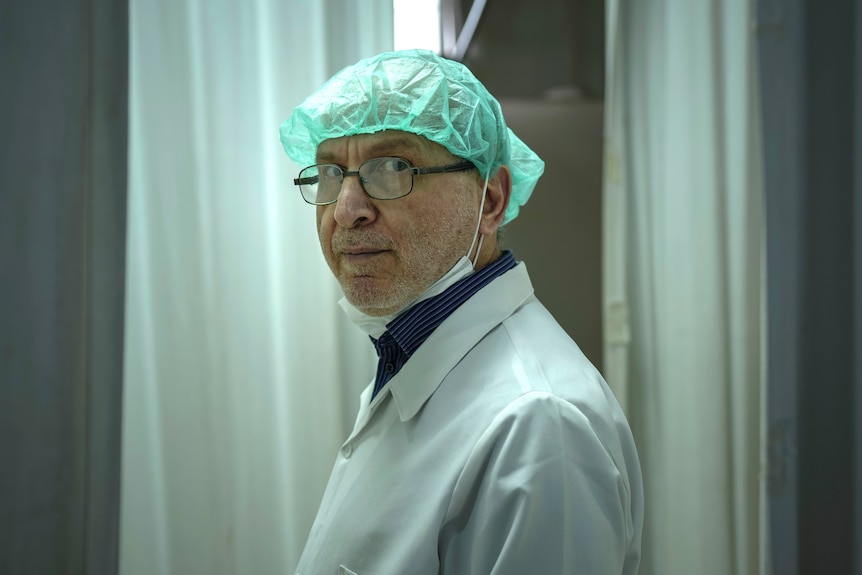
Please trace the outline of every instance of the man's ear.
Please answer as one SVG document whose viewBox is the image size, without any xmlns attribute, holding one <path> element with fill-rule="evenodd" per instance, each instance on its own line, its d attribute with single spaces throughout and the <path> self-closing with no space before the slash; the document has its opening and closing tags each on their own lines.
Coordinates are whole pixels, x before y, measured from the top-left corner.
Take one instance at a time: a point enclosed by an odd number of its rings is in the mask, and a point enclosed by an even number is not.
<svg viewBox="0 0 862 575">
<path fill-rule="evenodd" d="M 484 204 L 483 213 L 478 233 L 488 236 L 494 236 L 502 222 L 510 199 L 512 183 L 510 170 L 503 164 L 489 180 Z"/>
</svg>

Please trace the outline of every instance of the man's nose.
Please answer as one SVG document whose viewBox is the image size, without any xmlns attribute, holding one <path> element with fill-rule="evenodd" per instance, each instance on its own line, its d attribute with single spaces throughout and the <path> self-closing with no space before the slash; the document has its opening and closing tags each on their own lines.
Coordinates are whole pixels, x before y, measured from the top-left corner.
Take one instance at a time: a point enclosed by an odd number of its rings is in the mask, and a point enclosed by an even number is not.
<svg viewBox="0 0 862 575">
<path fill-rule="evenodd" d="M 337 223 L 343 227 L 350 228 L 370 223 L 376 218 L 377 210 L 372 198 L 365 193 L 358 174 L 351 174 L 344 177 L 338 199 L 336 203 L 334 216 Z"/>
</svg>

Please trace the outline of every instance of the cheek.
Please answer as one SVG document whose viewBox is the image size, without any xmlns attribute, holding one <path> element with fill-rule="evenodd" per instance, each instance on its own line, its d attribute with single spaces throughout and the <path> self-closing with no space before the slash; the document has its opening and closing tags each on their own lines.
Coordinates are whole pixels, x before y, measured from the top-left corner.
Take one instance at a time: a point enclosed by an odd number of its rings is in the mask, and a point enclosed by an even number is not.
<svg viewBox="0 0 862 575">
<path fill-rule="evenodd" d="M 324 252 L 324 253 L 328 255 L 330 250 L 330 240 L 333 228 L 333 220 L 332 215 L 328 213 L 330 206 L 318 206 L 316 213 L 316 222 L 319 241 Z"/>
<path fill-rule="evenodd" d="M 323 220 L 326 214 L 326 208 L 329 206 L 316 206 L 316 220 L 318 232 L 320 232 Z"/>
<path fill-rule="evenodd" d="M 449 201 L 431 206 L 424 206 L 414 212 L 413 225 L 405 228 L 403 235 L 411 240 L 407 242 L 410 248 L 424 252 L 428 252 L 429 248 L 453 253 L 462 251 L 466 252 L 474 229 L 478 206 L 472 206 L 470 197 L 452 194 Z"/>
</svg>

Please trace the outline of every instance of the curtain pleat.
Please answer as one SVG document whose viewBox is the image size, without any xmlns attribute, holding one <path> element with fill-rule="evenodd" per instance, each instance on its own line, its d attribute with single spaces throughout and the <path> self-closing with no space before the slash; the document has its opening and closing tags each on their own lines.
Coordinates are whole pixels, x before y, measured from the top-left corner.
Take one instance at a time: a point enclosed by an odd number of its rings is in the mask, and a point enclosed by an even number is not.
<svg viewBox="0 0 862 575">
<path fill-rule="evenodd" d="M 862 1 L 842 0 L 831 2 L 828 9 L 811 0 L 757 0 L 758 38 L 765 160 L 768 327 L 769 331 L 767 400 L 770 552 L 774 573 L 862 573 L 862 473 L 862 452 L 859 447 L 862 388 L 860 343 L 862 268 L 860 232 L 862 224 Z"/>
<path fill-rule="evenodd" d="M 54 1 L 6 2 L 0 10 L 0 111 L 3 136 L 0 141 L 0 465 L 0 573 L 112 574 L 117 572 L 119 548 L 120 467 L 126 216 L 128 7 L 125 0 Z"/>
<path fill-rule="evenodd" d="M 761 511 L 762 275 L 763 214 L 754 48 L 750 2 L 648 3 L 610 1 L 607 5 L 608 49 L 604 215 L 605 368 L 610 386 L 624 402 L 640 452 L 645 480 L 646 516 L 642 573 L 646 575 L 761 573 Z"/>
</svg>

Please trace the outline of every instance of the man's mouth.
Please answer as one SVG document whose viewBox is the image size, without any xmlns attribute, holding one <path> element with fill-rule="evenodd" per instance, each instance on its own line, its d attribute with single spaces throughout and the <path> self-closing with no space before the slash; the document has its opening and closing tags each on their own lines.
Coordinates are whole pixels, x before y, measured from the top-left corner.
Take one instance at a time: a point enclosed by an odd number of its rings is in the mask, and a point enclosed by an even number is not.
<svg viewBox="0 0 862 575">
<path fill-rule="evenodd" d="M 348 247 L 342 249 L 341 252 L 343 256 L 347 261 L 355 263 L 364 263 L 369 262 L 379 256 L 386 253 L 389 250 L 367 247 Z"/>
<path fill-rule="evenodd" d="M 343 253 L 347 255 L 365 255 L 370 254 L 381 253 L 386 250 L 383 250 L 378 248 L 364 247 L 347 247 L 340 250 Z"/>
</svg>

